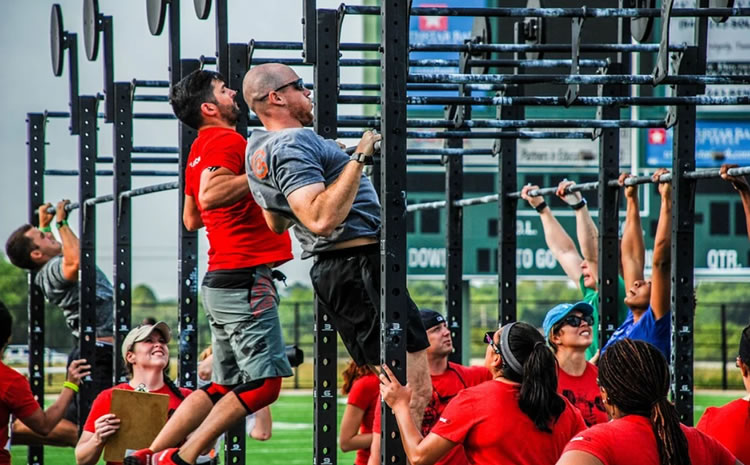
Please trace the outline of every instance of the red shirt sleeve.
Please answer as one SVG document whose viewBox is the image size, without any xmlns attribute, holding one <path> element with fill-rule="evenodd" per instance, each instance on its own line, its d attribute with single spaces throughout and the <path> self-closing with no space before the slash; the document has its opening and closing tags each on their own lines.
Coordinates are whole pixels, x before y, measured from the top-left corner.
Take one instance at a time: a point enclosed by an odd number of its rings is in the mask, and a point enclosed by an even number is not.
<svg viewBox="0 0 750 465">
<path fill-rule="evenodd" d="M 467 387 L 475 386 L 484 382 L 492 379 L 492 375 L 488 369 L 482 366 L 471 366 L 466 368 L 467 377 L 466 381 Z"/>
<path fill-rule="evenodd" d="M 347 403 L 363 410 L 366 410 L 373 403 L 373 399 L 379 395 L 379 381 L 377 377 L 368 375 L 355 380 L 355 381 L 348 395 Z"/>
<path fill-rule="evenodd" d="M 95 432 L 95 421 L 100 417 L 110 412 L 111 403 L 112 389 L 108 389 L 99 393 L 99 395 L 95 398 L 88 416 L 84 425 L 84 430 L 93 433 Z"/>
<path fill-rule="evenodd" d="M 380 406 L 379 405 L 375 408 L 373 422 L 372 426 L 372 430 L 374 433 L 381 434 L 382 429 L 381 426 L 381 421 L 382 415 Z M 378 399 L 379 401 L 379 397 L 378 395 Z"/>
<path fill-rule="evenodd" d="M 711 425 L 712 415 L 714 411 L 714 407 L 708 407 L 704 412 L 697 425 L 696 424 L 696 429 L 710 435 L 711 428 L 710 427 Z"/>
<path fill-rule="evenodd" d="M 40 407 L 39 403 L 35 400 L 31 391 L 29 383 L 23 375 L 13 370 L 13 381 L 4 385 L 5 392 L 3 393 L 3 397 L 6 401 L 9 411 L 16 417 L 22 419 L 27 417 L 34 413 Z"/>
</svg>

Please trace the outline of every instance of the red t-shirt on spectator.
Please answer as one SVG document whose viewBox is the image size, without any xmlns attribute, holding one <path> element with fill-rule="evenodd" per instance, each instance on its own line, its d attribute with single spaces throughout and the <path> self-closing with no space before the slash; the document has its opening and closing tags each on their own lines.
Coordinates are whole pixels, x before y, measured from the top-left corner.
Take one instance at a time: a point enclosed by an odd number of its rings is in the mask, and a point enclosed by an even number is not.
<svg viewBox="0 0 750 465">
<path fill-rule="evenodd" d="M 565 448 L 565 452 L 574 450 L 587 452 L 599 459 L 604 465 L 660 465 L 656 440 L 649 419 L 645 417 L 636 415 L 629 415 L 604 424 L 599 424 L 583 431 L 574 437 Z M 689 455 L 692 463 L 696 465 L 735 465 L 735 458 L 727 449 L 716 440 L 692 427 L 680 425 L 687 438 Z"/>
<path fill-rule="evenodd" d="M 269 229 L 259 207 L 249 191 L 245 197 L 231 205 L 206 211 L 202 210 L 198 198 L 201 174 L 206 169 L 212 167 L 223 167 L 237 174 L 245 174 L 245 153 L 246 139 L 234 130 L 226 128 L 211 127 L 200 130 L 197 138 L 192 144 L 185 176 L 185 194 L 193 198 L 200 211 L 202 221 L 206 229 L 210 247 L 208 251 L 208 271 L 240 269 L 265 264 L 280 264 L 292 259 L 291 244 L 288 232 L 279 235 Z"/>
<path fill-rule="evenodd" d="M 491 374 L 486 368 L 479 366 L 468 367 L 448 361 L 448 369 L 441 374 L 431 376 L 432 388 L 432 397 L 425 410 L 421 429 L 423 437 L 428 434 L 437 422 L 441 414 L 450 401 L 462 390 L 479 384 L 492 378 Z M 436 462 L 435 465 L 464 465 L 469 464 L 462 445 L 457 445 Z M 373 424 L 373 430 L 380 433 L 381 429 L 381 411 L 377 407 Z"/>
<path fill-rule="evenodd" d="M 0 465 L 8 465 L 11 463 L 9 437 L 9 423 L 11 413 L 15 418 L 23 419 L 34 413 L 40 406 L 33 396 L 28 381 L 22 374 L 0 362 Z"/>
<path fill-rule="evenodd" d="M 360 434 L 367 434 L 373 432 L 373 422 L 376 410 L 379 410 L 379 379 L 375 374 L 371 373 L 367 375 L 357 379 L 353 384 L 347 398 L 347 403 L 363 410 L 364 412 L 359 431 Z M 356 454 L 355 465 L 366 465 L 370 455 L 370 450 L 369 449 L 359 449 Z"/>
<path fill-rule="evenodd" d="M 586 427 L 579 411 L 565 399 L 565 408 L 549 433 L 538 430 L 530 418 L 519 409 L 518 402 L 519 386 L 499 381 L 490 381 L 462 391 L 448 405 L 431 432 L 458 444 L 463 444 L 466 455 L 470 464 L 515 465 L 554 465 L 560 456 L 567 442 L 577 433 Z"/>
<path fill-rule="evenodd" d="M 100 392 L 95 399 L 85 423 L 83 429 L 88 432 L 95 433 L 95 421 L 103 415 L 110 413 L 112 394 L 112 390 L 117 389 L 135 391 L 128 383 L 123 383 Z M 177 397 L 173 391 L 165 384 L 163 387 L 155 391 L 149 391 L 155 394 L 164 394 L 169 396 L 168 413 L 169 418 L 183 400 Z M 185 388 L 178 388 L 185 398 L 193 391 Z M 109 465 L 121 465 L 121 462 L 105 462 Z"/>
<path fill-rule="evenodd" d="M 722 407 L 708 407 L 695 428 L 719 441 L 744 464 L 750 464 L 750 401 L 740 398 Z"/>
<path fill-rule="evenodd" d="M 598 376 L 598 367 L 586 361 L 586 368 L 584 372 L 581 376 L 575 376 L 568 374 L 558 367 L 558 392 L 569 400 L 580 411 L 587 426 L 592 426 L 595 424 L 607 422 L 609 419 L 603 404 L 598 386 L 596 381 Z"/>
</svg>

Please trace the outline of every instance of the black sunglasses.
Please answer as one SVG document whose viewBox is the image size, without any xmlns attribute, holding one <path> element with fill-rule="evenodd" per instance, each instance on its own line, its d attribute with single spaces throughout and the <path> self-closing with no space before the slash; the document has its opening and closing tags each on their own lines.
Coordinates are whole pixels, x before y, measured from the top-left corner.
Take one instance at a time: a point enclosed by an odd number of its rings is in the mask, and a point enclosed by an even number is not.
<svg viewBox="0 0 750 465">
<path fill-rule="evenodd" d="M 569 325 L 576 328 L 581 326 L 582 322 L 586 322 L 590 326 L 592 326 L 594 322 L 593 317 L 590 315 L 581 317 L 574 315 L 569 315 L 562 320 L 560 326 L 561 327 L 564 325 Z"/>
<path fill-rule="evenodd" d="M 494 342 L 494 335 L 496 331 L 487 331 L 484 336 L 484 342 L 490 345 L 496 354 L 501 354 L 500 350 Z"/>
<path fill-rule="evenodd" d="M 293 86 L 296 90 L 300 91 L 304 91 L 305 87 L 304 80 L 300 78 L 296 80 L 285 84 L 275 89 L 257 100 L 262 100 L 268 97 L 271 92 L 278 92 L 283 89 L 289 86 Z"/>
</svg>

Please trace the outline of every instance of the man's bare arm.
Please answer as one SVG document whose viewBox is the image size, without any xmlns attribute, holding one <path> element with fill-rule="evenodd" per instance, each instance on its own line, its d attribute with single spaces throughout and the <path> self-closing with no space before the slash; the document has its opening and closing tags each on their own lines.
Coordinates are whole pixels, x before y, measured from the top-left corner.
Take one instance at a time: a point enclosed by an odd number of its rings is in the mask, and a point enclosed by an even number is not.
<svg viewBox="0 0 750 465">
<path fill-rule="evenodd" d="M 183 224 L 188 231 L 194 231 L 204 227 L 195 199 L 191 196 L 185 195 L 184 199 L 183 214 Z"/>
<path fill-rule="evenodd" d="M 310 231 L 320 236 L 329 236 L 348 216 L 358 191 L 364 165 L 355 161 L 349 161 L 335 181 L 327 186 L 322 182 L 308 185 L 294 191 L 286 198 L 297 219 Z M 368 130 L 363 136 L 356 150 L 369 156 L 373 155 L 375 142 L 382 137 Z"/>
<path fill-rule="evenodd" d="M 265 220 L 269 228 L 272 231 L 278 234 L 280 234 L 287 230 L 292 224 L 291 220 L 285 217 L 270 211 L 263 209 L 262 212 Z"/>
<path fill-rule="evenodd" d="M 585 204 L 576 210 L 574 210 L 576 218 L 576 233 L 581 253 L 584 259 L 592 263 L 598 263 L 598 230 L 591 216 L 589 209 Z M 579 192 L 566 193 L 566 189 L 575 185 L 575 182 L 564 180 L 558 186 L 556 194 L 563 201 L 570 206 L 575 206 L 583 201 L 583 195 Z"/>
<path fill-rule="evenodd" d="M 198 200 L 203 210 L 208 210 L 228 206 L 233 204 L 245 197 L 249 192 L 249 187 L 247 177 L 244 173 L 240 174 L 236 174 L 230 170 L 224 167 L 212 167 L 204 169 L 201 174 Z"/>
<path fill-rule="evenodd" d="M 70 282 L 78 282 L 78 273 L 80 266 L 80 246 L 79 239 L 67 224 L 67 219 L 68 213 L 64 207 L 71 202 L 66 199 L 57 203 L 55 216 L 58 224 L 66 222 L 58 227 L 58 232 L 63 248 L 62 274 L 65 279 Z"/>
<path fill-rule="evenodd" d="M 720 169 L 720 175 L 724 180 L 729 181 L 739 194 L 742 202 L 747 230 L 749 240 L 750 238 L 750 186 L 744 176 L 732 176 L 727 173 L 729 169 L 738 167 L 738 165 L 730 164 L 723 164 Z"/>
</svg>

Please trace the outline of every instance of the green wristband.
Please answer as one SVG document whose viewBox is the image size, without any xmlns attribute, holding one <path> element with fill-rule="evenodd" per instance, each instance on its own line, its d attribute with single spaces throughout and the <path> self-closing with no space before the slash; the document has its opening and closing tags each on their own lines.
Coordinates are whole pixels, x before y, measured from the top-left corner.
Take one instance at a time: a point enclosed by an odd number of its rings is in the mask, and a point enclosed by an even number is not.
<svg viewBox="0 0 750 465">
<path fill-rule="evenodd" d="M 79 392 L 79 386 L 71 382 L 67 381 L 66 380 L 63 384 L 63 388 L 67 388 L 72 390 L 77 393 Z"/>
<path fill-rule="evenodd" d="M 59 229 L 64 226 L 66 226 L 68 225 L 68 221 L 67 220 L 63 220 L 56 223 L 57 228 Z"/>
<path fill-rule="evenodd" d="M 40 231 L 46 233 L 51 232 L 51 228 L 48 224 L 48 226 L 42 227 L 39 228 Z"/>
</svg>

